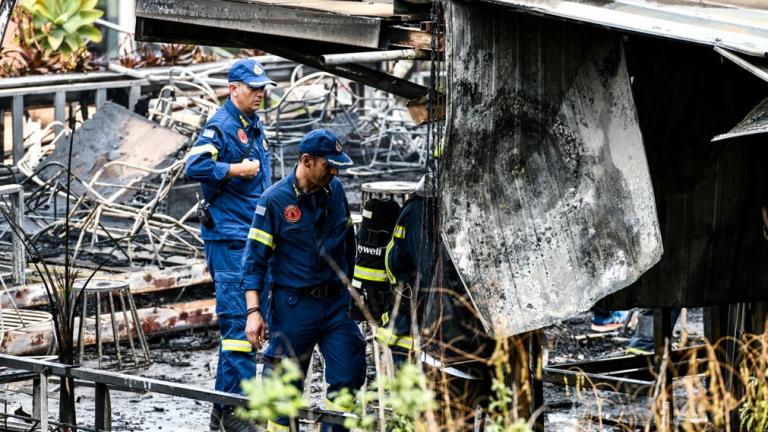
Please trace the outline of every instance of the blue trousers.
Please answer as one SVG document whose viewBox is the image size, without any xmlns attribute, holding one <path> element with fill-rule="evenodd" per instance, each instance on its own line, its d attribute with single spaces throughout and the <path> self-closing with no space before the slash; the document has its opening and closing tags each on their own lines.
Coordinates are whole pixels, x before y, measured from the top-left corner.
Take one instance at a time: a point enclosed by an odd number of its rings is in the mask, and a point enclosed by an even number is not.
<svg viewBox="0 0 768 432">
<path fill-rule="evenodd" d="M 241 260 L 246 241 L 232 240 L 221 240 L 219 241 L 205 241 L 205 252 L 207 264 L 213 279 L 216 293 L 216 312 L 221 332 L 221 340 L 215 385 L 215 390 L 238 394 L 242 394 L 240 384 L 242 380 L 251 378 L 256 375 L 256 353 L 253 349 L 245 334 L 246 310 L 245 292 L 240 285 L 241 275 Z"/>
<path fill-rule="evenodd" d="M 331 400 L 335 393 L 346 387 L 352 392 L 362 387 L 365 381 L 365 341 L 357 325 L 348 315 L 349 294 L 345 289 L 342 294 L 328 297 L 318 298 L 293 290 L 278 288 L 273 290 L 270 302 L 272 313 L 268 320 L 270 333 L 269 344 L 265 352 L 265 374 L 269 375 L 283 357 L 293 358 L 298 362 L 305 375 L 307 371 L 315 345 L 319 346 L 320 351 L 325 361 L 325 377 L 328 384 L 328 395 Z M 345 430 L 341 427 L 323 424 L 321 430 Z M 277 419 L 277 423 L 287 427 L 287 419 Z M 302 388 L 304 382 L 297 382 L 297 387 Z"/>
</svg>

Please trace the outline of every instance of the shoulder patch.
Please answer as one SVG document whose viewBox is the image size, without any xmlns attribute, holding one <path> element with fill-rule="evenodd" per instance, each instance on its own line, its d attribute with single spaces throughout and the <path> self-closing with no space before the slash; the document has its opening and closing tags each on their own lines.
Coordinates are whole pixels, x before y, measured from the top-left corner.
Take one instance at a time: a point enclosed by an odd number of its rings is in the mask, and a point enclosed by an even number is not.
<svg viewBox="0 0 768 432">
<path fill-rule="evenodd" d="M 210 129 L 205 129 L 202 134 L 202 137 L 210 139 L 213 139 L 215 136 L 215 132 L 214 130 L 209 128 Z"/>
<path fill-rule="evenodd" d="M 265 206 L 257 205 L 256 210 L 255 208 L 255 213 L 260 216 L 264 216 L 266 212 L 266 208 Z"/>
</svg>

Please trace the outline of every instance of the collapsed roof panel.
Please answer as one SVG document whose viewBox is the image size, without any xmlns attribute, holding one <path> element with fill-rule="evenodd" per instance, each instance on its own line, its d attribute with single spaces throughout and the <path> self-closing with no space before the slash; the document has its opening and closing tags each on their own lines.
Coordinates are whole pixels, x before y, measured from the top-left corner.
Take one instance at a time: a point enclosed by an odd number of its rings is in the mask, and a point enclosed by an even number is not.
<svg viewBox="0 0 768 432">
<path fill-rule="evenodd" d="M 536 14 L 595 24 L 621 30 L 714 46 L 719 46 L 750 55 L 764 57 L 768 52 L 768 3 L 758 0 L 666 0 L 662 1 L 642 0 L 552 0 L 548 1 L 534 0 L 485 0 L 491 3 L 506 5 Z"/>
<path fill-rule="evenodd" d="M 334 0 L 300 0 L 220 1 L 213 5 L 207 0 L 138 0 L 136 8 L 137 19 L 145 18 L 231 30 L 295 38 L 316 41 L 372 48 L 378 48 L 382 18 L 392 16 L 392 5 L 388 4 Z"/>
<path fill-rule="evenodd" d="M 597 300 L 630 284 L 661 258 L 662 248 L 653 193 L 620 40 L 616 33 L 460 2 L 451 2 L 447 11 L 450 94 L 445 169 L 441 177 L 443 194 L 442 215 L 449 249 L 489 333 L 499 338 L 548 325 L 590 308 Z"/>
<path fill-rule="evenodd" d="M 152 174 L 145 170 L 169 165 L 174 160 L 172 156 L 180 150 L 188 138 L 177 132 L 159 125 L 114 103 L 107 102 L 75 132 L 72 156 L 71 171 L 75 177 L 87 183 L 100 173 L 99 180 L 90 186 L 103 197 L 121 202 L 128 200 L 136 192 L 129 187 Z M 56 162 L 68 167 L 69 151 L 69 140 L 60 140 L 52 155 L 43 160 L 41 164 Z M 76 181 L 71 186 L 74 193 L 78 195 L 85 192 L 85 187 Z M 40 175 L 46 178 L 59 174 L 57 169 L 42 170 Z M 105 167 L 105 164 L 118 160 L 120 163 Z M 147 169 L 138 169 L 134 167 L 141 167 Z"/>
</svg>

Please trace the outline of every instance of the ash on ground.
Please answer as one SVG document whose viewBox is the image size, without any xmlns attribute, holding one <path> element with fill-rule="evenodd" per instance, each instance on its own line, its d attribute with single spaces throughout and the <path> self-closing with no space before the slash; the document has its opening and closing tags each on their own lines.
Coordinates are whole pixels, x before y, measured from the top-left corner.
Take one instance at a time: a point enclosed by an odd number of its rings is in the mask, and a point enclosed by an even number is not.
<svg viewBox="0 0 768 432">
<path fill-rule="evenodd" d="M 644 426 L 649 415 L 650 401 L 647 397 L 620 394 L 606 390 L 578 389 L 545 384 L 545 401 L 548 407 L 545 415 L 546 429 L 560 432 L 625 430 L 611 424 L 616 421 Z M 158 394 L 128 392 L 112 390 L 110 394 L 112 409 L 112 431 L 169 431 L 188 432 L 207 431 L 211 405 L 203 402 Z M 194 331 L 150 340 L 154 363 L 148 367 L 122 372 L 213 389 L 218 351 L 218 330 L 211 329 Z M 548 352 L 548 364 L 588 360 L 623 355 L 628 341 L 628 333 L 576 341 L 576 336 L 594 333 L 590 328 L 591 313 L 585 313 L 561 323 L 545 328 L 545 348 Z M 14 412 L 20 408 L 25 412 L 32 413 L 31 385 L 26 383 L 8 385 L 6 391 L 6 412 Z M 686 320 L 680 319 L 676 326 L 674 343 L 679 344 L 684 329 L 690 344 L 701 340 L 703 333 L 702 309 L 691 309 Z M 80 426 L 93 427 L 95 404 L 93 388 L 77 387 L 77 418 Z M 321 359 L 316 354 L 307 397 L 312 405 L 319 406 L 324 397 L 324 390 Z M 49 418 L 54 421 L 58 408 L 57 385 L 51 383 L 49 395 Z M 96 349 L 87 349 L 85 367 L 97 367 Z M 368 377 L 371 381 L 376 375 L 372 361 L 369 357 Z M 105 346 L 104 364 L 112 362 L 109 346 Z M 681 409 L 685 398 L 678 397 Z"/>
</svg>

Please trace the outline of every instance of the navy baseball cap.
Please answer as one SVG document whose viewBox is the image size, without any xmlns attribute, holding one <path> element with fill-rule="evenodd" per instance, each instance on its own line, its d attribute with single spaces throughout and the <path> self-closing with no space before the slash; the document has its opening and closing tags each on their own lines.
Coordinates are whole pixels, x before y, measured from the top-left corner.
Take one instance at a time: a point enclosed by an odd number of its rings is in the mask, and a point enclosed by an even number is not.
<svg viewBox="0 0 768 432">
<path fill-rule="evenodd" d="M 314 156 L 320 156 L 325 158 L 329 165 L 338 168 L 353 166 L 353 161 L 347 154 L 342 151 L 342 146 L 334 132 L 327 129 L 317 129 L 306 134 L 299 143 L 299 154 L 305 153 Z"/>
<path fill-rule="evenodd" d="M 231 67 L 228 74 L 228 82 L 242 82 L 253 88 L 261 88 L 267 85 L 276 85 L 275 82 L 268 78 L 262 65 L 253 59 L 247 58 L 236 61 Z"/>
</svg>

